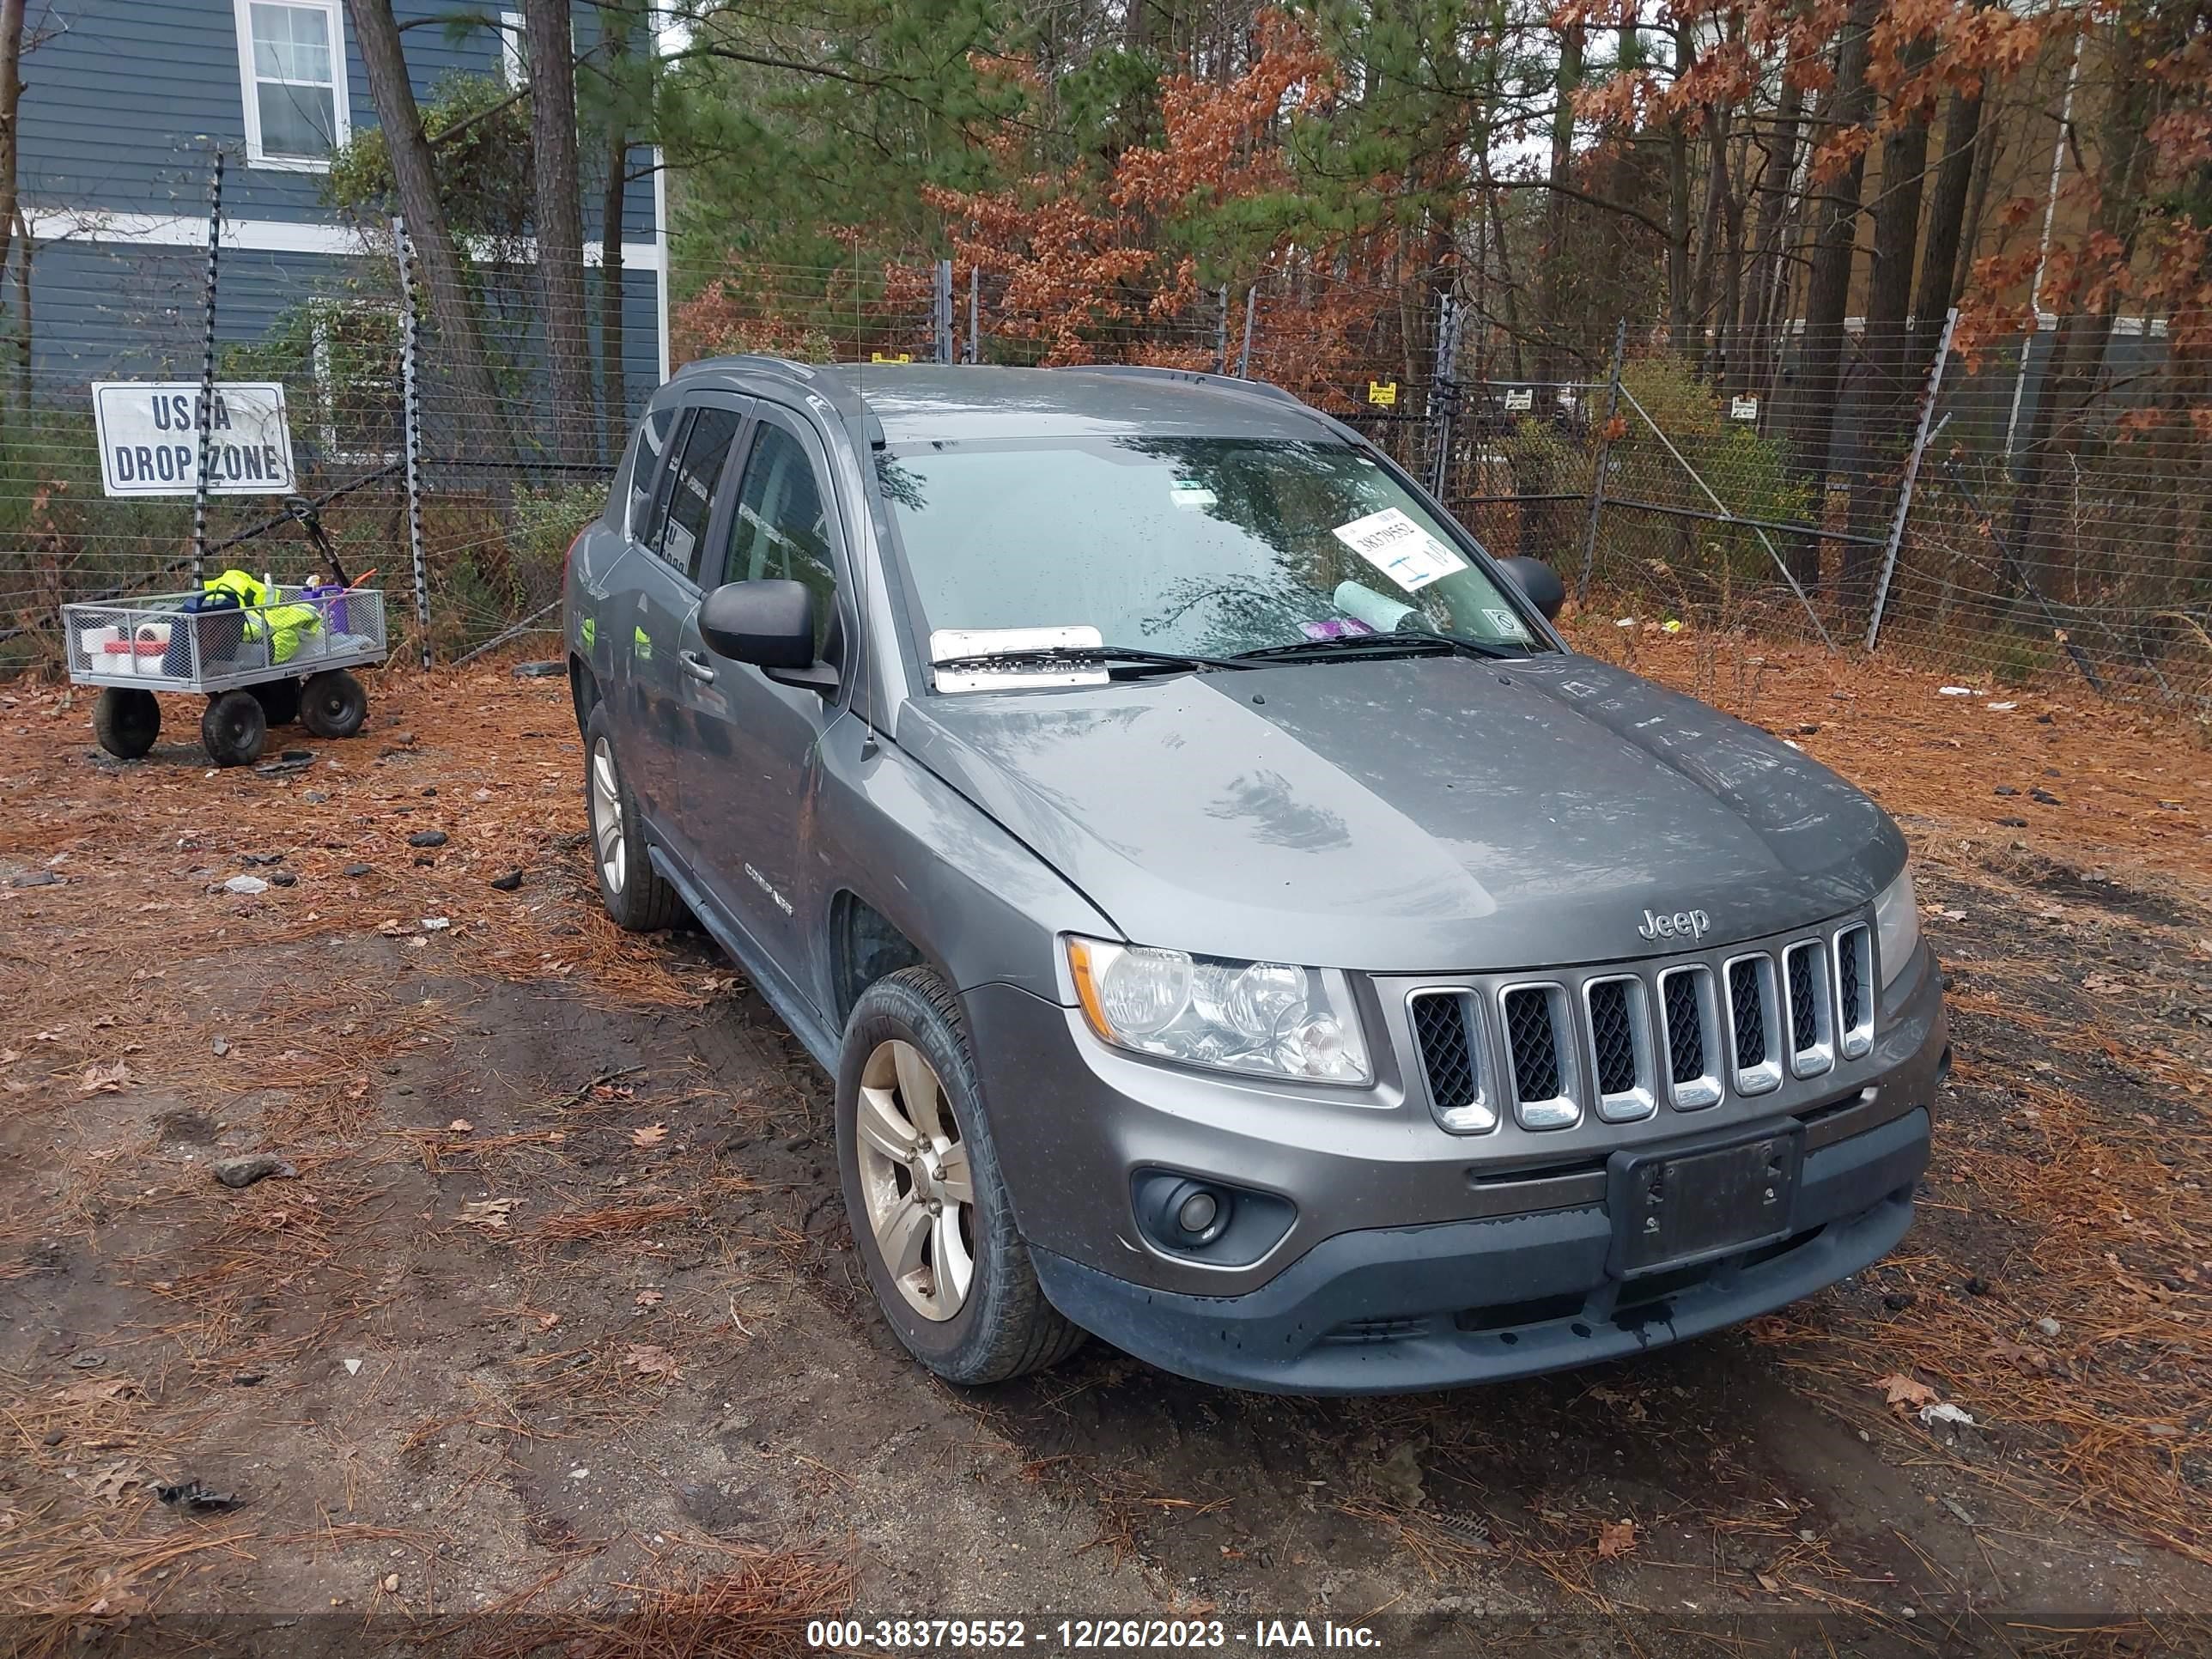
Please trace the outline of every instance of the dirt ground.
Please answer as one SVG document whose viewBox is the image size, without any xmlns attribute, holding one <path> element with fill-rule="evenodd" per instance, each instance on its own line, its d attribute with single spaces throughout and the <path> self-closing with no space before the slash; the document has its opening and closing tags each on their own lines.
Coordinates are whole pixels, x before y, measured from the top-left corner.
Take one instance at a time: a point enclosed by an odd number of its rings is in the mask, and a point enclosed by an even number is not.
<svg viewBox="0 0 2212 1659">
<path fill-rule="evenodd" d="M 1019 1619 L 1032 1648 L 1075 1651 L 1087 1618 L 1221 1620 L 1225 1650 L 1292 1653 L 1295 1619 L 1367 1628 L 1380 1653 L 2212 1653 L 2212 758 L 2189 732 L 2097 706 L 1785 653 L 1609 631 L 1593 645 L 1754 719 L 1880 793 L 1917 845 L 1926 925 L 1950 969 L 1958 1064 L 1917 1230 L 1880 1268 L 1750 1328 L 1620 1364 L 1510 1386 L 1391 1401 L 1289 1401 L 1185 1384 L 1095 1343 L 1052 1374 L 975 1395 L 939 1385 L 895 1347 L 850 1255 L 828 1132 L 828 1082 L 701 935 L 627 939 L 599 915 L 582 848 L 579 752 L 562 684 L 490 670 L 380 677 L 364 734 L 264 770 L 214 772 L 182 741 L 125 765 L 94 749 L 82 693 L 0 690 L 0 1651 L 659 1655 L 804 1652 L 810 1618 L 860 1618 L 862 1652 L 927 1645 L 878 1619 Z M 216 1160 L 266 1152 L 287 1167 L 240 1189 L 212 1178 Z"/>
</svg>

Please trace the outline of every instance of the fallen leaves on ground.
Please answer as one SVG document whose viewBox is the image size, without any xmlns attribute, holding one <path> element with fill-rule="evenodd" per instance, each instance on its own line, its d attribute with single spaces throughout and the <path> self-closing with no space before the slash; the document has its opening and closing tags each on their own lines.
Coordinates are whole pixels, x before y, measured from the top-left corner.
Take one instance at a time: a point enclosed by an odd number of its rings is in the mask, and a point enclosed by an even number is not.
<svg viewBox="0 0 2212 1659">
<path fill-rule="evenodd" d="M 672 1378 L 678 1375 L 678 1363 L 674 1355 L 666 1348 L 655 1345 L 634 1344 L 625 1346 L 624 1363 L 642 1376 L 664 1376 Z"/>
<path fill-rule="evenodd" d="M 494 1230 L 504 1229 L 507 1224 L 509 1216 L 518 1201 L 512 1197 L 466 1202 L 463 1206 L 462 1219 L 465 1223 Z"/>
<path fill-rule="evenodd" d="M 1936 1402 L 1938 1396 L 1935 1389 L 1901 1372 L 1897 1372 L 1882 1378 L 1874 1385 L 1884 1389 L 1887 1404 L 1893 1407 L 1915 1408 Z"/>
<path fill-rule="evenodd" d="M 125 1061 L 119 1059 L 105 1064 L 95 1063 L 86 1069 L 80 1084 L 80 1092 L 88 1095 L 121 1092 L 138 1081 Z"/>
<path fill-rule="evenodd" d="M 657 1124 L 638 1127 L 631 1134 L 631 1144 L 641 1148 L 651 1148 L 658 1146 L 665 1139 L 667 1132 L 665 1125 Z"/>
<path fill-rule="evenodd" d="M 1596 1540 L 1596 1553 L 1601 1559 L 1614 1559 L 1632 1553 L 1638 1546 L 1638 1523 L 1632 1518 L 1624 1517 L 1619 1521 L 1604 1524 L 1600 1528 Z"/>
</svg>

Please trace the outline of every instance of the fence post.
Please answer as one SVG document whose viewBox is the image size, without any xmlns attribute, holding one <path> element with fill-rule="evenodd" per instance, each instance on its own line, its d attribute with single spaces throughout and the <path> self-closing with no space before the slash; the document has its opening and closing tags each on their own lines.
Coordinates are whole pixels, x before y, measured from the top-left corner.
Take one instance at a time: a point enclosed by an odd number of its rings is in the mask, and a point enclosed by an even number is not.
<svg viewBox="0 0 2212 1659">
<path fill-rule="evenodd" d="M 1933 358 L 1920 405 L 1914 441 L 1908 456 L 1881 563 L 1864 644 L 1867 652 L 1875 651 L 1921 462 L 1929 442 L 1936 406 L 1959 313 L 1955 306 L 1948 311 Z"/>
<path fill-rule="evenodd" d="M 216 313 L 222 196 L 225 157 L 218 148 L 213 156 L 204 298 L 203 371 L 197 422 L 197 451 L 191 569 L 193 591 L 198 592 L 204 582 L 207 541 L 207 519 L 212 448 L 212 410 L 216 382 Z"/>
<path fill-rule="evenodd" d="M 1249 379 L 1249 361 L 1253 343 L 1256 304 L 1256 283 L 1248 291 L 1242 344 L 1237 362 L 1237 375 L 1238 379 Z"/>
<path fill-rule="evenodd" d="M 1435 447 L 1428 483 L 1431 494 L 1443 500 L 1447 478 L 1458 391 L 1455 376 L 1458 320 L 1455 296 L 1448 290 L 1439 296 L 1438 330 L 1431 390 L 1432 435 Z"/>
<path fill-rule="evenodd" d="M 1595 545 L 1600 529 L 1613 424 L 1619 412 L 1626 337 L 1626 317 L 1618 320 L 1608 369 L 1607 396 L 1603 422 L 1599 429 L 1594 459 L 1581 567 L 1577 589 L 1577 605 L 1586 602 L 1593 574 Z"/>
<path fill-rule="evenodd" d="M 404 487 L 412 566 L 415 606 L 420 641 L 421 665 L 427 671 L 433 665 L 427 563 L 422 523 L 420 385 L 419 379 L 419 319 L 413 279 L 411 246 L 402 216 L 394 216 L 392 222 L 401 297 L 401 359 Z"/>
<path fill-rule="evenodd" d="M 939 259 L 935 264 L 933 298 L 933 318 L 934 338 L 934 361 L 941 365 L 951 365 L 953 361 L 953 263 L 949 259 Z"/>
<path fill-rule="evenodd" d="M 963 349 L 963 359 L 967 364 L 975 365 L 980 363 L 979 326 L 979 297 L 980 268 L 972 267 L 968 297 L 968 330 Z"/>
</svg>

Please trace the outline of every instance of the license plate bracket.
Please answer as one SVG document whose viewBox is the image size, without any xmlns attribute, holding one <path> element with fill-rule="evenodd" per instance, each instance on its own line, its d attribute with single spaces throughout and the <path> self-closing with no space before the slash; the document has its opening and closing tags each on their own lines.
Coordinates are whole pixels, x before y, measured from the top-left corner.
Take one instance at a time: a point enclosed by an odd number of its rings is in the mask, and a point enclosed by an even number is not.
<svg viewBox="0 0 2212 1659">
<path fill-rule="evenodd" d="M 1802 1127 L 1793 1124 L 1692 1146 L 1616 1152 L 1608 1162 L 1608 1210 L 1614 1222 L 1611 1269 L 1615 1277 L 1628 1278 L 1686 1267 L 1765 1244 L 1786 1237 L 1802 1161 Z"/>
</svg>

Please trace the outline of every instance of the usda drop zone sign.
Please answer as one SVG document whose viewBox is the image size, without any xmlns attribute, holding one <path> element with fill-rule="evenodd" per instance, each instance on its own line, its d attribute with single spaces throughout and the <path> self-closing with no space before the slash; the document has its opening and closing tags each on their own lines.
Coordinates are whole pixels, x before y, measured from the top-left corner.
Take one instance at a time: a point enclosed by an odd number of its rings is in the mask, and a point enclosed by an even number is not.
<svg viewBox="0 0 2212 1659">
<path fill-rule="evenodd" d="M 198 410 L 202 389 L 198 382 L 95 382 L 92 386 L 105 492 L 109 496 L 191 495 L 197 490 L 198 447 Z M 276 383 L 220 383 L 212 404 L 208 477 L 210 493 L 220 495 L 283 495 L 294 492 L 295 480 L 283 385 Z"/>
</svg>

